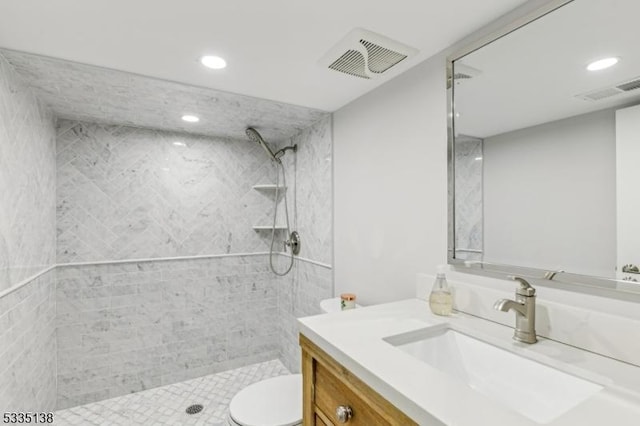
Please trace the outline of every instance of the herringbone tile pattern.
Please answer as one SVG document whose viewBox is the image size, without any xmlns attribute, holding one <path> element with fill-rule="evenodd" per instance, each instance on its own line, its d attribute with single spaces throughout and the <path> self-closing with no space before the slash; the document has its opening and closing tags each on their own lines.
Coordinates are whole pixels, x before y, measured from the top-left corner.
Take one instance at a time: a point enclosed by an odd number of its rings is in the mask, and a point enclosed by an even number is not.
<svg viewBox="0 0 640 426">
<path fill-rule="evenodd" d="M 2 210 L 0 216 L 0 292 L 33 275 L 53 263 L 55 259 L 55 133 L 53 116 L 22 81 L 10 64 L 0 54 L 0 205 Z"/>
<path fill-rule="evenodd" d="M 265 194 L 251 189 L 257 183 L 270 183 L 274 178 L 274 167 L 259 147 L 247 141 L 204 137 L 128 127 L 102 125 L 61 120 L 58 125 L 57 156 L 58 183 L 57 188 L 57 258 L 59 263 L 87 261 L 253 252 L 267 250 L 266 233 L 255 232 L 251 225 L 268 222 L 272 208 L 272 200 Z"/>
</svg>

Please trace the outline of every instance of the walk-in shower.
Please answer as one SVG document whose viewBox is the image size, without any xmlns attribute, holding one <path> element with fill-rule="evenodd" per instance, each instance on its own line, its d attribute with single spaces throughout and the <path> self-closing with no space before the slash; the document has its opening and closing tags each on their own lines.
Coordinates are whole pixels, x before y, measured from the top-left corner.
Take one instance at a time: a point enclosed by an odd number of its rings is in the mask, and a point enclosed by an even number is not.
<svg viewBox="0 0 640 426">
<path fill-rule="evenodd" d="M 292 150 L 295 154 L 297 151 L 297 145 L 293 145 L 282 148 L 274 153 L 257 130 L 251 127 L 246 129 L 246 135 L 253 141 L 259 144 L 269 155 L 276 165 L 276 179 L 275 184 L 274 207 L 269 258 L 270 267 L 273 273 L 280 276 L 284 276 L 292 269 L 294 261 L 294 256 L 299 254 L 300 248 L 300 237 L 297 231 L 291 231 L 288 208 L 286 176 L 284 165 L 282 163 L 281 158 L 288 150 Z M 282 179 L 284 191 L 284 204 L 286 224 L 286 234 L 288 238 L 283 241 L 285 249 L 288 247 L 291 251 L 290 261 L 288 266 L 284 272 L 277 271 L 273 263 L 273 258 L 279 195 L 280 171 L 282 171 Z"/>
</svg>

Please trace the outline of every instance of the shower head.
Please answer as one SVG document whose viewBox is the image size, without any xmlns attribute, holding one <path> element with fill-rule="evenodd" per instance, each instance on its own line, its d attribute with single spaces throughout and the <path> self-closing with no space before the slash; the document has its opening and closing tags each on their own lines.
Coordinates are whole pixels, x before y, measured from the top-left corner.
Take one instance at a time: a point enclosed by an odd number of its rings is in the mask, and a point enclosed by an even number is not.
<svg viewBox="0 0 640 426">
<path fill-rule="evenodd" d="M 246 129 L 246 134 L 249 138 L 251 140 L 257 143 L 262 146 L 262 147 L 274 161 L 280 161 L 266 143 L 258 131 L 251 127 Z"/>
</svg>

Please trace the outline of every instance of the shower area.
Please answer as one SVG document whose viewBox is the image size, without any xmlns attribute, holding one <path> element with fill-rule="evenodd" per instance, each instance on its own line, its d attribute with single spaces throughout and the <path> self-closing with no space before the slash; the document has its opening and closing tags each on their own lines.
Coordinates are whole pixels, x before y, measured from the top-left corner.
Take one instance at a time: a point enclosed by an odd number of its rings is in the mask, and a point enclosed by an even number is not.
<svg viewBox="0 0 640 426">
<path fill-rule="evenodd" d="M 332 297 L 331 208 L 331 116 L 326 112 L 13 51 L 0 50 L 0 349 L 0 412 L 54 412 L 54 424 L 223 424 L 227 400 L 242 387 L 266 377 L 299 371 L 296 318 L 319 313 L 319 300 Z M 184 114 L 198 115 L 201 121 L 188 124 L 179 118 Z M 199 414 L 201 423 L 190 423 L 189 410 Z"/>
</svg>

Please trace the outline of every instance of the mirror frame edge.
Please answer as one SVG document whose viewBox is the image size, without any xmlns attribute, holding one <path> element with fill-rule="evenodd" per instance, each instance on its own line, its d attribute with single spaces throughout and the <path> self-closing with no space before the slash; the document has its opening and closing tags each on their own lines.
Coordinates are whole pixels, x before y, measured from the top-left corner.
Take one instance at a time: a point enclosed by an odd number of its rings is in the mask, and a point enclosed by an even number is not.
<svg viewBox="0 0 640 426">
<path fill-rule="evenodd" d="M 482 261 L 467 261 L 455 258 L 455 128 L 454 93 L 453 74 L 455 61 L 521 28 L 553 11 L 574 1 L 575 0 L 549 0 L 544 4 L 513 19 L 499 28 L 486 34 L 475 37 L 470 36 L 471 40 L 446 57 L 447 124 L 448 198 L 448 234 L 447 262 L 457 272 L 500 279 L 506 279 L 512 275 L 522 276 L 541 286 L 607 297 L 627 301 L 640 302 L 640 282 L 637 291 L 616 288 L 623 280 L 564 272 L 550 278 L 544 277 L 548 272 L 560 272 L 541 269 L 502 264 L 493 264 Z M 474 33 L 482 33 L 482 29 Z"/>
</svg>

